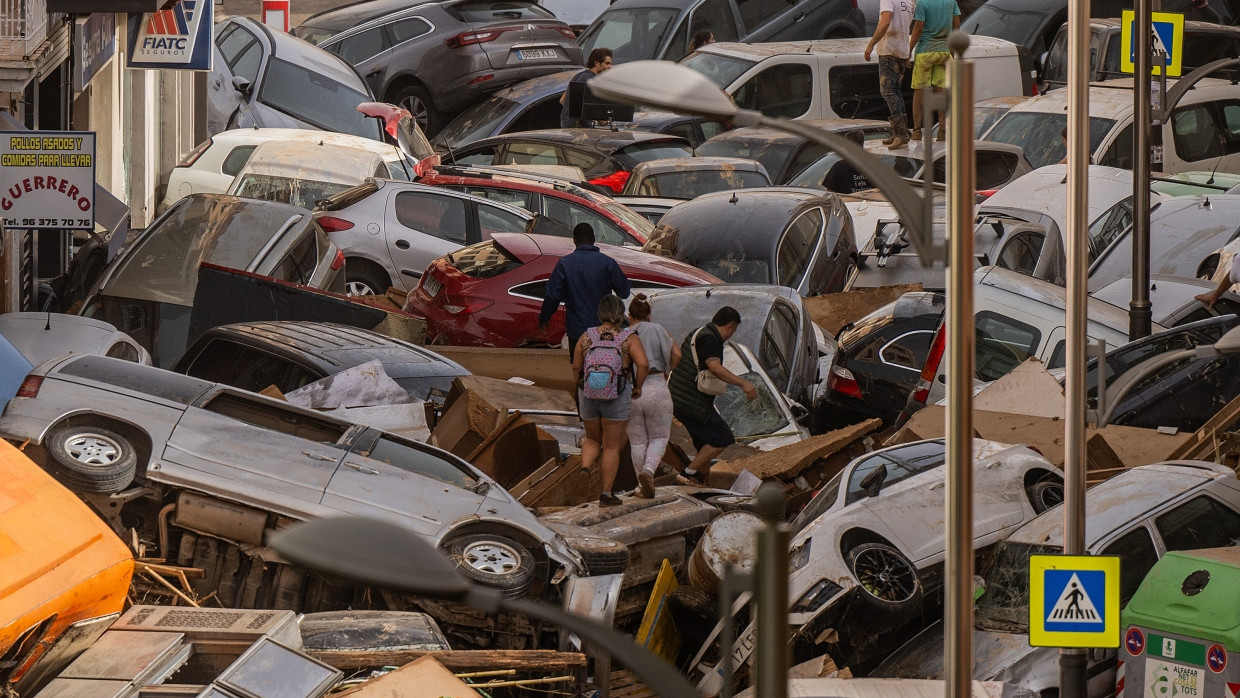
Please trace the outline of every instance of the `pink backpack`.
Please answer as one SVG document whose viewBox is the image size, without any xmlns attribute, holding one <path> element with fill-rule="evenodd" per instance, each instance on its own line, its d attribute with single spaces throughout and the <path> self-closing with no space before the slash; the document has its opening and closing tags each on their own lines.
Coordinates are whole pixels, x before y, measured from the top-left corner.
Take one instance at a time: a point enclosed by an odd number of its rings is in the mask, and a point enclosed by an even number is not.
<svg viewBox="0 0 1240 698">
<path fill-rule="evenodd" d="M 623 343 L 632 333 L 632 329 L 626 329 L 613 335 L 603 336 L 597 327 L 586 330 L 589 344 L 583 359 L 583 383 L 582 394 L 585 398 L 604 401 L 616 399 L 626 387 L 626 375 L 623 364 Z"/>
</svg>

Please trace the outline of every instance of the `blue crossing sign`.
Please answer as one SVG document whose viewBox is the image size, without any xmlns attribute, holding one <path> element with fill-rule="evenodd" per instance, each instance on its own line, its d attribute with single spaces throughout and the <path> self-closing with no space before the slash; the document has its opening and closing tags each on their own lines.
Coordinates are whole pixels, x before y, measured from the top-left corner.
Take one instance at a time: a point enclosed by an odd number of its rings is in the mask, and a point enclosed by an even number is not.
<svg viewBox="0 0 1240 698">
<path fill-rule="evenodd" d="M 1151 46 L 1153 53 L 1151 60 L 1151 71 L 1153 75 L 1159 75 L 1165 65 L 1167 77 L 1179 77 L 1182 73 L 1184 15 L 1180 13 L 1152 12 L 1151 16 L 1153 29 Z M 1135 13 L 1131 10 L 1123 10 L 1121 21 L 1121 70 L 1126 73 L 1133 73 L 1135 69 Z"/>
<path fill-rule="evenodd" d="M 1064 647 L 1118 647 L 1120 643 L 1119 622 L 1119 558 L 1114 556 L 1032 555 L 1030 559 L 1030 605 L 1030 645 L 1035 646 Z"/>
</svg>

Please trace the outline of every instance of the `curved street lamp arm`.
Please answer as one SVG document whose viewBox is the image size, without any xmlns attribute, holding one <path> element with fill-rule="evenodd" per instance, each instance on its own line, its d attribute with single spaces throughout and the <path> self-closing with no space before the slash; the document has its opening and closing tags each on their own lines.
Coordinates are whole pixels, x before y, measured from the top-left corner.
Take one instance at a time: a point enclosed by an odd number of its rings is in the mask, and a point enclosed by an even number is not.
<svg viewBox="0 0 1240 698">
<path fill-rule="evenodd" d="M 1227 66 L 1240 66 L 1240 58 L 1226 58 L 1217 60 L 1195 69 L 1185 76 L 1179 79 L 1173 87 L 1167 91 L 1165 103 L 1159 107 L 1164 120 L 1177 105 L 1187 91 L 1203 78 L 1212 73 Z"/>
<path fill-rule="evenodd" d="M 889 166 L 843 135 L 827 131 L 793 120 L 768 117 L 755 110 L 739 110 L 732 120 L 739 126 L 764 126 L 789 132 L 821 145 L 839 154 L 885 195 L 900 216 L 901 222 L 922 264 L 928 267 L 935 261 L 943 258 L 944 250 L 942 245 L 936 246 L 933 237 L 933 222 L 925 204 L 930 193 L 919 194 Z"/>
<path fill-rule="evenodd" d="M 1105 389 L 1106 395 L 1105 411 L 1101 415 L 1097 426 L 1100 428 L 1109 424 L 1122 399 L 1128 394 L 1137 383 L 1164 367 L 1187 358 L 1192 358 L 1200 356 L 1199 349 L 1210 349 L 1210 347 L 1183 349 L 1158 355 L 1136 365 L 1120 376 L 1113 385 Z"/>
<path fill-rule="evenodd" d="M 674 668 L 648 650 L 636 644 L 632 638 L 593 620 L 567 612 L 556 606 L 520 598 L 503 598 L 499 600 L 499 607 L 569 629 L 585 640 L 596 645 L 618 659 L 658 695 L 664 698 L 688 698 L 699 695 L 688 680 Z M 605 676 L 597 680 L 608 680 Z"/>
</svg>

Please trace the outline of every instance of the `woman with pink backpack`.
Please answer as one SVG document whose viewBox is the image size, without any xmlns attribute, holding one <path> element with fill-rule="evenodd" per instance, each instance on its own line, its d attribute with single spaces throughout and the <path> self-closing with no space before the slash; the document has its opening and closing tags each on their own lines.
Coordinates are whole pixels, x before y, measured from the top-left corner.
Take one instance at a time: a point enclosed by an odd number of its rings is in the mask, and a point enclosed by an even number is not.
<svg viewBox="0 0 1240 698">
<path fill-rule="evenodd" d="M 647 358 L 641 342 L 632 329 L 624 329 L 625 309 L 621 299 L 613 295 L 606 295 L 600 301 L 598 307 L 599 326 L 588 329 L 578 340 L 573 352 L 573 369 L 578 378 L 578 398 L 579 412 L 586 432 L 581 451 L 582 469 L 589 470 L 601 454 L 602 489 L 599 500 L 599 506 L 615 506 L 622 503 L 612 490 L 619 469 L 620 452 L 625 443 L 632 399 L 639 398 L 648 370 Z"/>
</svg>

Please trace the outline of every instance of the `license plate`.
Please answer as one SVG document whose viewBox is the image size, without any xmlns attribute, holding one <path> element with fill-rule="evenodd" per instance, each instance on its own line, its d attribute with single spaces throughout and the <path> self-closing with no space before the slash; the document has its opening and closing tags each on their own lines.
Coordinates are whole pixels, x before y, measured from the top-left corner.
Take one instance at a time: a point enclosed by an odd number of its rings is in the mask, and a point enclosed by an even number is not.
<svg viewBox="0 0 1240 698">
<path fill-rule="evenodd" d="M 429 297 L 433 298 L 442 287 L 442 283 L 437 279 L 431 276 L 426 276 L 422 284 L 423 289 Z"/>
<path fill-rule="evenodd" d="M 537 59 L 557 59 L 557 52 L 553 49 L 524 49 L 517 51 L 518 55 L 522 60 Z"/>
</svg>

